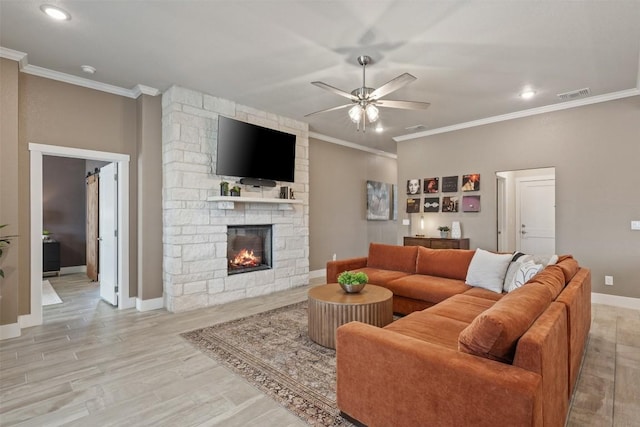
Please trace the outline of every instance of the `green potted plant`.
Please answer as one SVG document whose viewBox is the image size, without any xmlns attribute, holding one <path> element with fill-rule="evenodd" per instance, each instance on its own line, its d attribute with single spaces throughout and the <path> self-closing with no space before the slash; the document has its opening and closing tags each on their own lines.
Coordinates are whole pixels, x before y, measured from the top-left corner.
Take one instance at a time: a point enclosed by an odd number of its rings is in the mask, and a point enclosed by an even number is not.
<svg viewBox="0 0 640 427">
<path fill-rule="evenodd" d="M 237 185 L 230 189 L 231 196 L 235 196 L 239 197 L 241 194 L 241 187 Z"/>
<path fill-rule="evenodd" d="M 223 196 L 229 196 L 229 183 L 226 181 L 222 181 L 220 184 L 220 195 Z"/>
<path fill-rule="evenodd" d="M 357 272 L 345 271 L 340 273 L 337 280 L 340 285 L 345 292 L 350 293 L 356 293 L 361 291 L 364 287 L 368 281 L 368 276 L 363 272 Z"/>
<path fill-rule="evenodd" d="M 451 229 L 447 226 L 439 226 L 438 229 L 440 232 L 441 239 L 442 238 L 447 238 L 450 230 Z"/>
</svg>

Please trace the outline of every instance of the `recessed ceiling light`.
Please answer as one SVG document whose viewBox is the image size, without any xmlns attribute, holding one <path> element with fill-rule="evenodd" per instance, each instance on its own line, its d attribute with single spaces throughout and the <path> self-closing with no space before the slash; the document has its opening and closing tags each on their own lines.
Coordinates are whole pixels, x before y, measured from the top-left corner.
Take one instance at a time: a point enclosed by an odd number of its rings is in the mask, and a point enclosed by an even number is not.
<svg viewBox="0 0 640 427">
<path fill-rule="evenodd" d="M 71 19 L 71 15 L 64 10 L 56 6 L 50 5 L 45 4 L 40 7 L 41 11 L 43 12 L 53 19 L 62 21 Z"/>
<path fill-rule="evenodd" d="M 81 67 L 82 71 L 88 74 L 93 74 L 96 72 L 96 68 L 89 65 L 82 65 Z"/>
<path fill-rule="evenodd" d="M 526 90 L 520 93 L 520 97 L 523 99 L 530 99 L 534 97 L 536 93 L 536 91 L 532 90 Z"/>
</svg>

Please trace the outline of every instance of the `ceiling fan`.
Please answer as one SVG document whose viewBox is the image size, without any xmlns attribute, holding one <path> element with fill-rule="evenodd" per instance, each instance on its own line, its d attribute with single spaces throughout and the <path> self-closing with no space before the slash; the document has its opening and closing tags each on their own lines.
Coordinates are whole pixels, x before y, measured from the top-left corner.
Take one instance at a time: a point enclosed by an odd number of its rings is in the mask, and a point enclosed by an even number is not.
<svg viewBox="0 0 640 427">
<path fill-rule="evenodd" d="M 416 77 L 408 73 L 404 73 L 393 79 L 376 89 L 367 87 L 365 83 L 365 74 L 366 66 L 372 63 L 371 57 L 362 55 L 357 58 L 358 63 L 362 66 L 362 87 L 355 89 L 349 93 L 320 81 L 310 82 L 314 85 L 331 92 L 349 99 L 351 103 L 346 104 L 318 111 L 305 115 L 305 117 L 317 114 L 341 109 L 351 107 L 348 114 L 350 118 L 357 126 L 359 132 L 361 122 L 363 132 L 366 131 L 366 120 L 372 123 L 378 120 L 379 116 L 379 111 L 377 107 L 381 107 L 403 109 L 422 110 L 428 108 L 431 103 L 410 101 L 390 100 L 381 100 L 382 97 L 392 92 L 397 90 L 416 79 Z"/>
</svg>

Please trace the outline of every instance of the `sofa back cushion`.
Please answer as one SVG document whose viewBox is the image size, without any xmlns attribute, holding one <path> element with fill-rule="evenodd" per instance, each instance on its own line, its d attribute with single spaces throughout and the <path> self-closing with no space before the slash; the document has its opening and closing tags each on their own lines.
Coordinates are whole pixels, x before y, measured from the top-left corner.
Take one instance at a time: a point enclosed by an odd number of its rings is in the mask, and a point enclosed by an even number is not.
<svg viewBox="0 0 640 427">
<path fill-rule="evenodd" d="M 536 275 L 527 283 L 523 286 L 527 286 L 530 284 L 537 283 L 547 287 L 551 294 L 554 301 L 565 286 L 564 275 L 562 270 L 557 264 L 545 267 L 541 272 Z"/>
<path fill-rule="evenodd" d="M 370 243 L 367 263 L 367 267 L 389 270 L 399 271 L 409 273 L 415 273 L 416 269 L 416 263 L 418 247 L 414 246 L 403 246 L 374 243 Z"/>
<path fill-rule="evenodd" d="M 530 283 L 506 295 L 472 321 L 460 334 L 458 338 L 458 347 L 460 351 L 490 359 L 508 363 L 512 363 L 518 339 L 522 336 L 551 303 L 552 299 L 551 291 L 545 286 L 538 283 Z"/>
<path fill-rule="evenodd" d="M 569 281 L 573 278 L 580 268 L 578 262 L 570 255 L 561 255 L 556 265 L 561 268 L 564 275 L 565 284 L 569 283 Z"/>
<path fill-rule="evenodd" d="M 476 250 L 450 249 L 434 249 L 423 247 L 418 247 L 416 273 L 421 274 L 460 280 L 465 280 L 469 266 Z"/>
</svg>

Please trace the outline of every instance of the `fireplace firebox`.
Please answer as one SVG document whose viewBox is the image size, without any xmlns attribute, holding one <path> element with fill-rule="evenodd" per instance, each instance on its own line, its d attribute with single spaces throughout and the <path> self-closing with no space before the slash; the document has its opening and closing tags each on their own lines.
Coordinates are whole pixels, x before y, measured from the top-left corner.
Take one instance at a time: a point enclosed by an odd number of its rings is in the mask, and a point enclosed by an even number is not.
<svg viewBox="0 0 640 427">
<path fill-rule="evenodd" d="M 227 263 L 229 275 L 268 269 L 272 269 L 272 225 L 243 225 L 239 226 L 228 226 L 227 231 Z"/>
</svg>

